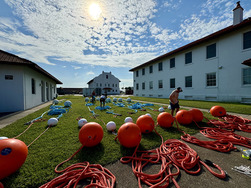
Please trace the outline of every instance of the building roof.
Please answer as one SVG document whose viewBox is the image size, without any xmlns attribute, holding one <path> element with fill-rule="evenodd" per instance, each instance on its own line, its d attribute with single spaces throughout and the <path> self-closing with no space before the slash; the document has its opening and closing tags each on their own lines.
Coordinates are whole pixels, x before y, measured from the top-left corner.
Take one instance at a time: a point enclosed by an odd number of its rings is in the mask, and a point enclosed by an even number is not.
<svg viewBox="0 0 251 188">
<path fill-rule="evenodd" d="M 174 55 L 178 53 L 193 47 L 208 41 L 215 39 L 231 32 L 237 31 L 238 30 L 244 27 L 249 26 L 250 26 L 251 22 L 251 17 L 249 17 L 238 24 L 229 26 L 223 29 L 213 33 L 207 36 L 190 43 L 165 54 L 151 60 L 147 62 L 133 68 L 128 71 L 134 71 L 136 70 L 152 64 L 163 59 Z"/>
<path fill-rule="evenodd" d="M 17 56 L 4 51 L 0 50 L 0 63 L 5 64 L 22 65 L 28 66 L 36 71 L 37 71 L 50 78 L 56 82 L 57 84 L 61 84 L 63 83 L 49 73 L 42 68 L 36 64 L 28 60 Z"/>
</svg>

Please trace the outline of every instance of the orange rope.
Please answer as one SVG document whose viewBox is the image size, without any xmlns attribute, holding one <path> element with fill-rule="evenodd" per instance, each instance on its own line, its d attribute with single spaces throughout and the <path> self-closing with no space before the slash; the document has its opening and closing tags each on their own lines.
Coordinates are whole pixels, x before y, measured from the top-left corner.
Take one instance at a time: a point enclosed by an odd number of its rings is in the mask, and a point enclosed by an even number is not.
<svg viewBox="0 0 251 188">
<path fill-rule="evenodd" d="M 57 169 L 63 164 L 68 161 L 80 151 L 84 146 L 83 144 L 72 156 L 59 164 L 55 167 L 55 172 L 58 173 L 64 173 L 47 183 L 39 187 L 42 188 L 46 188 L 63 187 L 67 187 L 67 188 L 72 186 L 76 188 L 76 187 L 80 180 L 86 179 L 90 180 L 90 184 L 85 187 L 94 187 L 111 188 L 115 186 L 116 177 L 107 169 L 98 164 L 89 164 L 89 162 L 77 163 L 70 166 L 60 171 Z"/>
</svg>

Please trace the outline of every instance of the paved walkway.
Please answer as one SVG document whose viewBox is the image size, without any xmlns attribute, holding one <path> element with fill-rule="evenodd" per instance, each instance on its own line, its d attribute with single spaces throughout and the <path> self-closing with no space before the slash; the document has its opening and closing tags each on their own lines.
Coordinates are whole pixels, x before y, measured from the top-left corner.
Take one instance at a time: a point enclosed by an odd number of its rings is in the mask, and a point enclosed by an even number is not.
<svg viewBox="0 0 251 188">
<path fill-rule="evenodd" d="M 50 105 L 51 103 L 52 105 L 52 101 L 51 101 L 44 103 L 33 108 L 23 111 L 11 113 L 5 116 L 0 117 L 0 129 L 24 117 L 41 109 Z"/>
</svg>

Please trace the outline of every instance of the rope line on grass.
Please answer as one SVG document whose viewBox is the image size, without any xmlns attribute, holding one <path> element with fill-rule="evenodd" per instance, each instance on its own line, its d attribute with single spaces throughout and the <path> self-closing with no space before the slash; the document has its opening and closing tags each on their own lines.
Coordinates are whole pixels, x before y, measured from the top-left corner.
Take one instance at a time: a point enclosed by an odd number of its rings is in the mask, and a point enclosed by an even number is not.
<svg viewBox="0 0 251 188">
<path fill-rule="evenodd" d="M 140 188 L 142 188 L 141 182 L 145 183 L 153 188 L 160 187 L 167 187 L 172 181 L 176 187 L 180 187 L 174 177 L 180 174 L 180 167 L 186 172 L 190 174 L 195 174 L 199 173 L 201 169 L 201 165 L 205 166 L 209 171 L 211 173 L 215 176 L 222 179 L 226 178 L 226 173 L 218 165 L 208 160 L 204 161 L 206 162 L 201 161 L 197 153 L 186 144 L 176 139 L 170 139 L 163 142 L 163 137 L 154 129 L 156 133 L 161 137 L 162 143 L 160 147 L 155 149 L 144 151 L 138 151 L 139 144 L 135 149 L 135 150 L 132 156 L 123 157 L 119 160 L 123 163 L 132 163 L 132 168 L 133 172 L 138 179 L 138 184 Z M 144 167 L 149 164 L 161 164 L 160 171 L 155 174 L 147 174 L 143 172 Z M 210 168 L 209 165 L 214 167 L 218 169 L 220 173 L 217 173 Z M 197 166 L 197 170 L 193 171 L 191 169 Z M 172 172 L 174 168 L 176 169 L 176 172 Z"/>
<path fill-rule="evenodd" d="M 98 164 L 91 164 L 87 161 L 80 163 L 73 164 L 66 168 L 62 170 L 58 170 L 59 167 L 70 160 L 71 159 L 80 151 L 81 151 L 84 146 L 83 144 L 72 156 L 67 159 L 56 166 L 54 171 L 57 173 L 63 173 L 63 174 L 55 178 L 49 182 L 39 187 L 41 188 L 45 188 L 64 187 L 72 187 L 76 188 L 80 180 L 90 180 L 90 184 L 86 186 L 86 188 L 95 187 L 109 188 L 113 188 L 115 186 L 116 178 L 109 170 L 105 168 Z"/>
</svg>

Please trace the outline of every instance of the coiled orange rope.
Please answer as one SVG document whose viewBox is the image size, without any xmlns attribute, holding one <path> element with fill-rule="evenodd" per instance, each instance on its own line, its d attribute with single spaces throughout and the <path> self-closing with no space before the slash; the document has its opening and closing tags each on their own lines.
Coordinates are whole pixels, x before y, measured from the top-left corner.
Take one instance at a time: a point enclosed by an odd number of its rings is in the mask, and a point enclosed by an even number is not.
<svg viewBox="0 0 251 188">
<path fill-rule="evenodd" d="M 66 188 L 73 186 L 74 188 L 78 185 L 79 181 L 84 179 L 90 181 L 90 184 L 85 187 L 87 188 L 92 187 L 109 188 L 113 188 L 115 184 L 116 179 L 114 175 L 107 169 L 98 164 L 89 164 L 89 162 L 77 163 L 70 166 L 60 171 L 57 169 L 63 164 L 68 161 L 80 151 L 84 146 L 83 144 L 71 157 L 57 165 L 55 168 L 55 172 L 58 173 L 64 173 L 47 183 L 39 187 L 42 188 L 52 188 L 57 187 L 59 188 L 64 187 L 68 187 Z"/>
</svg>

